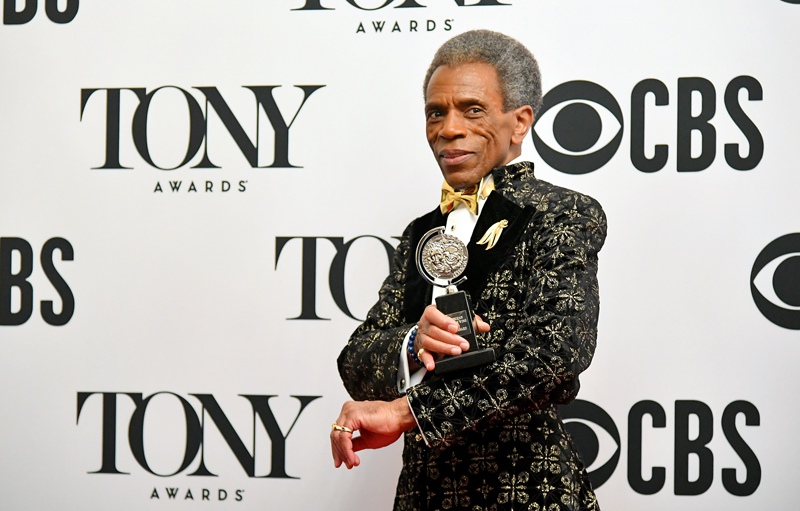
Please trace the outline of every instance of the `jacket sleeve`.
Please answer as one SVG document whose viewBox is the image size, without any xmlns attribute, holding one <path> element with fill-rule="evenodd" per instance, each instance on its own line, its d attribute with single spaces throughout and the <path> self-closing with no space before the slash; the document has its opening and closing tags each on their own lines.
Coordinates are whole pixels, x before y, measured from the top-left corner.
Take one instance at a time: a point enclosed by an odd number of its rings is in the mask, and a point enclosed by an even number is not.
<svg viewBox="0 0 800 511">
<path fill-rule="evenodd" d="M 404 323 L 403 312 L 404 286 L 409 263 L 409 239 L 410 225 L 404 233 L 392 259 L 389 275 L 383 283 L 379 291 L 379 300 L 369 311 L 366 319 L 353 333 L 338 358 L 339 373 L 348 392 L 354 400 L 392 400 L 400 396 L 397 386 L 398 364 L 404 338 L 413 325 Z"/>
<path fill-rule="evenodd" d="M 475 308 L 493 328 L 483 339 L 486 345 L 494 347 L 498 358 L 494 363 L 475 369 L 429 379 L 408 390 L 408 399 L 421 430 L 429 444 L 450 444 L 463 431 L 496 423 L 509 415 L 571 401 L 578 391 L 578 374 L 588 366 L 594 353 L 599 304 L 597 277 L 597 254 L 605 240 L 606 222 L 601 206 L 593 199 L 573 191 L 538 207 L 511 255 L 488 279 Z"/>
</svg>

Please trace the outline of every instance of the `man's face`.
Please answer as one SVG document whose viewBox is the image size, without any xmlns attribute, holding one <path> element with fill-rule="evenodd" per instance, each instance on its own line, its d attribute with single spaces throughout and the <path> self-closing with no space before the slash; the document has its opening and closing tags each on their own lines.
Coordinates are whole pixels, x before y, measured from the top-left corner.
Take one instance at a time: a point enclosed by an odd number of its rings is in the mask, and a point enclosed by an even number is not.
<svg viewBox="0 0 800 511">
<path fill-rule="evenodd" d="M 478 62 L 464 64 L 454 68 L 443 66 L 438 67 L 432 75 L 427 88 L 427 100 L 425 106 L 427 139 L 447 182 L 455 189 L 465 189 L 477 183 L 494 168 L 508 163 L 520 154 L 520 146 L 532 123 L 533 115 L 531 107 L 527 106 L 503 112 L 503 100 L 496 71 L 492 65 Z"/>
</svg>

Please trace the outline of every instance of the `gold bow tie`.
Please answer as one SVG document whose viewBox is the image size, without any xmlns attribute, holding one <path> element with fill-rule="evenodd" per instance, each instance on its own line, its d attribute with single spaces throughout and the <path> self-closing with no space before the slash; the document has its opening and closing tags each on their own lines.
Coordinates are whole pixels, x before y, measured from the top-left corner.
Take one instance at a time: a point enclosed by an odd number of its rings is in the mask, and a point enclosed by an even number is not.
<svg viewBox="0 0 800 511">
<path fill-rule="evenodd" d="M 445 181 L 442 186 L 440 207 L 442 214 L 447 214 L 460 204 L 464 204 L 472 214 L 478 215 L 478 197 L 480 189 L 480 197 L 485 199 L 490 192 L 494 190 L 494 186 L 488 182 L 481 190 L 480 183 L 463 191 L 456 191 Z"/>
</svg>

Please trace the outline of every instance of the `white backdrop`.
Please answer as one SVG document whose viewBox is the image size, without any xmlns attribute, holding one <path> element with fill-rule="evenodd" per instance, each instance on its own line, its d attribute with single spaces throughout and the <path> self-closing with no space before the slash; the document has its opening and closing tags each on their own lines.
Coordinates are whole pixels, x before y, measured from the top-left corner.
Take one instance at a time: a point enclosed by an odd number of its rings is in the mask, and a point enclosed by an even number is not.
<svg viewBox="0 0 800 511">
<path fill-rule="evenodd" d="M 610 460 L 597 493 L 603 509 L 792 509 L 800 455 L 797 361 L 800 356 L 800 170 L 796 157 L 800 110 L 795 84 L 800 76 L 800 5 L 786 1 L 671 2 L 503 0 L 504 6 L 476 0 L 89 1 L 5 0 L 0 40 L 0 314 L 0 508 L 7 510 L 76 509 L 226 509 L 389 509 L 399 468 L 399 445 L 363 456 L 361 468 L 334 471 L 326 435 L 346 396 L 336 372 L 335 357 L 372 302 L 388 267 L 386 253 L 409 220 L 435 207 L 441 177 L 425 142 L 420 83 L 434 50 L 451 35 L 477 27 L 502 31 L 526 43 L 541 63 L 546 92 L 563 84 L 572 103 L 582 101 L 600 115 L 602 133 L 594 133 L 554 107 L 540 117 L 535 136 L 575 162 L 595 162 L 596 170 L 577 175 L 541 155 L 529 138 L 523 148 L 540 178 L 592 195 L 604 205 L 610 229 L 600 262 L 601 310 L 597 353 L 579 397 L 599 407 L 572 424 L 598 443 L 586 457 L 592 472 Z M 636 162 L 654 157 L 656 144 L 668 150 L 662 169 L 643 173 Z M 579 94 L 598 86 L 610 92 L 607 105 Z M 724 151 L 729 143 L 747 160 L 742 171 Z M 709 159 L 705 169 L 686 172 L 686 158 Z M 583 130 L 589 144 L 581 150 L 565 148 Z"/>
</svg>

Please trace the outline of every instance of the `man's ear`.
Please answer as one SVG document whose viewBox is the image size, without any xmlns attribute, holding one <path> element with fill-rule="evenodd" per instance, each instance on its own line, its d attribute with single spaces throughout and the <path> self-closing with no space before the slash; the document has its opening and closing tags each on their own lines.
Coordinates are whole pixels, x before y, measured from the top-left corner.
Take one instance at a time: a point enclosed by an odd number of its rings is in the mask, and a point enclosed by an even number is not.
<svg viewBox="0 0 800 511">
<path fill-rule="evenodd" d="M 512 143 L 519 145 L 523 142 L 529 131 L 534 121 L 534 114 L 531 105 L 524 105 L 514 110 L 514 113 L 516 121 L 514 132 L 512 136 Z"/>
</svg>

